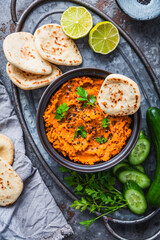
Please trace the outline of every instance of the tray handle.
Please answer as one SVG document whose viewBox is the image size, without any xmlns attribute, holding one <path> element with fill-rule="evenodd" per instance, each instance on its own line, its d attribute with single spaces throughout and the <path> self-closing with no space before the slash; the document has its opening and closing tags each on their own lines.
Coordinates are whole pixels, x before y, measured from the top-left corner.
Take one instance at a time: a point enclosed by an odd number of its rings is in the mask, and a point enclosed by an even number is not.
<svg viewBox="0 0 160 240">
<path fill-rule="evenodd" d="M 15 25 L 17 25 L 18 19 L 17 20 L 16 7 L 16 0 L 11 0 L 10 8 L 11 16 L 12 20 Z"/>
<path fill-rule="evenodd" d="M 106 216 L 104 219 L 103 217 L 104 223 L 104 224 L 107 229 L 111 234 L 112 236 L 119 240 L 130 240 L 121 236 L 113 230 L 114 229 L 110 226 L 109 221 L 109 220 Z M 143 239 L 144 240 L 152 240 L 157 239 L 158 236 L 160 236 L 160 230 L 159 230 L 151 236 L 147 238 Z"/>
</svg>

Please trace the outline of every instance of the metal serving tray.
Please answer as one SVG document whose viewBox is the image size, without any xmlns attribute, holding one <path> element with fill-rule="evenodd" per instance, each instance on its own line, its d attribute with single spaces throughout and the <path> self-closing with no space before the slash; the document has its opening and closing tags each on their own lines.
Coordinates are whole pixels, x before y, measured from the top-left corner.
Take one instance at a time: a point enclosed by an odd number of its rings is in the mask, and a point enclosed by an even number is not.
<svg viewBox="0 0 160 240">
<path fill-rule="evenodd" d="M 120 43 L 115 51 L 106 56 L 94 53 L 90 48 L 88 44 L 88 36 L 84 38 L 75 41 L 78 46 L 83 57 L 83 63 L 81 67 L 96 67 L 107 70 L 110 72 L 123 74 L 131 78 L 137 82 L 140 88 L 142 96 L 141 108 L 142 110 L 142 127 L 147 133 L 147 129 L 145 117 L 146 110 L 151 106 L 160 106 L 160 88 L 158 85 L 158 80 L 153 72 L 151 67 L 142 53 L 131 38 L 112 19 L 85 1 L 81 0 L 57 1 L 36 0 L 30 4 L 21 16 L 19 20 L 17 20 L 16 11 L 16 0 L 11 0 L 11 13 L 14 24 L 15 23 L 16 27 L 15 31 L 26 31 L 33 34 L 38 27 L 44 24 L 51 23 L 59 23 L 62 12 L 72 5 L 78 5 L 85 6 L 92 13 L 94 25 L 99 22 L 108 20 L 115 24 L 119 30 L 120 34 Z M 57 185 L 64 190 L 64 192 L 74 200 L 77 198 L 69 188 L 63 182 L 63 173 L 60 172 L 58 163 L 51 158 L 44 149 L 40 142 L 36 129 L 36 111 L 38 104 L 40 98 L 45 89 L 45 88 L 29 91 L 24 91 L 18 88 L 14 85 L 12 85 L 15 104 L 17 111 L 23 130 L 31 144 L 36 155 L 52 178 Z M 160 209 L 149 209 L 145 215 L 140 217 L 133 214 L 128 210 L 124 210 L 118 211 L 110 216 L 103 217 L 104 223 L 106 227 L 112 235 L 118 239 L 125 240 L 127 239 L 118 235 L 110 226 L 110 222 L 124 224 L 132 224 L 144 222 L 154 216 Z M 148 174 L 152 177 L 155 167 L 156 166 L 151 163 L 156 162 L 156 157 L 154 151 L 152 151 L 145 167 Z M 144 240 L 151 240 L 157 238 L 160 234 L 160 230 L 152 236 Z M 61 70 L 64 72 L 74 68 L 70 67 L 60 66 Z M 96 213 L 97 216 L 100 213 Z"/>
</svg>

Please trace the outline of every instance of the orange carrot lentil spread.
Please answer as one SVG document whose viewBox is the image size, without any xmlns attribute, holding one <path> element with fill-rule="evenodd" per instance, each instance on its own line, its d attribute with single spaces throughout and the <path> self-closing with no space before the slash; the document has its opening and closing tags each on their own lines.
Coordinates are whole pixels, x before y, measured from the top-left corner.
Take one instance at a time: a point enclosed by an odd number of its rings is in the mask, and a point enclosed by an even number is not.
<svg viewBox="0 0 160 240">
<path fill-rule="evenodd" d="M 52 146 L 64 155 L 68 157 L 75 162 L 79 162 L 83 164 L 87 164 L 92 165 L 97 162 L 104 161 L 108 161 L 112 157 L 116 155 L 120 152 L 126 141 L 131 134 L 130 123 L 131 125 L 131 119 L 129 116 L 117 117 L 111 117 L 106 115 L 101 109 L 96 100 L 93 106 L 88 105 L 85 107 L 83 107 L 84 102 L 76 100 L 81 96 L 76 95 L 77 87 L 83 87 L 88 93 L 89 98 L 92 94 L 97 98 L 100 89 L 104 79 L 92 78 L 83 76 L 85 77 L 80 77 L 69 80 L 67 83 L 63 84 L 57 92 L 52 96 L 44 113 L 44 119 L 47 137 Z M 65 114 L 64 118 L 60 120 L 55 119 L 55 113 L 59 105 L 67 102 L 69 109 Z M 74 139 L 75 132 L 80 126 L 84 126 L 86 133 L 86 138 L 85 138 L 78 134 Z M 109 123 L 108 127 L 104 128 L 101 126 L 102 120 L 107 117 L 109 118 Z M 107 139 L 105 143 L 100 143 L 95 139 L 99 137 Z"/>
</svg>

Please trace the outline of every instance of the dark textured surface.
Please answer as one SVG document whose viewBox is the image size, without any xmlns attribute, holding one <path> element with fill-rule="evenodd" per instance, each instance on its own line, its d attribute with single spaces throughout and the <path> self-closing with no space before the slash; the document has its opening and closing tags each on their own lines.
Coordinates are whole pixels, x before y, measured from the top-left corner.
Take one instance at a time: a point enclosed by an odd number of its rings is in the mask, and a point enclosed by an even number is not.
<svg viewBox="0 0 160 240">
<path fill-rule="evenodd" d="M 111 0 L 107 1 L 101 0 L 98 1 L 94 0 L 87 1 L 92 4 L 109 15 L 129 33 L 136 42 L 137 44 L 144 53 L 154 70 L 158 78 L 160 77 L 160 53 L 160 38 L 159 40 L 160 30 L 159 26 L 160 22 L 160 18 L 147 22 L 138 22 L 130 18 L 120 11 L 115 2 Z M 78 211 L 73 211 L 73 209 L 70 209 L 71 200 L 58 188 L 47 174 L 43 168 L 34 154 L 26 138 L 26 152 L 27 154 L 33 162 L 34 165 L 38 168 L 40 172 L 42 177 L 49 188 L 55 199 L 65 215 L 67 220 L 72 226 L 75 231 L 75 235 L 68 239 L 84 239 L 88 240 L 99 239 L 114 239 L 110 235 L 106 230 L 101 221 L 99 221 L 91 226 L 87 231 L 83 227 L 78 224 L 78 222 L 90 217 L 87 212 L 82 214 Z M 159 216 L 157 215 L 154 219 L 144 224 L 128 226 L 117 225 L 113 227 L 119 232 L 119 233 L 127 238 L 132 239 L 142 239 L 148 235 L 156 231 L 159 227 Z M 4 1 L 0 0 L 1 5 L 0 14 L 0 31 L 1 45 L 4 37 L 12 31 L 14 30 L 14 26 L 11 20 L 9 8 L 10 0 Z M 6 61 L 3 54 L 1 46 L 1 60 L 0 72 L 1 78 L 9 93 L 12 98 L 10 82 L 6 75 L 5 68 Z M 17 9 L 19 17 L 25 8 L 31 1 L 27 1 L 19 0 Z"/>
</svg>

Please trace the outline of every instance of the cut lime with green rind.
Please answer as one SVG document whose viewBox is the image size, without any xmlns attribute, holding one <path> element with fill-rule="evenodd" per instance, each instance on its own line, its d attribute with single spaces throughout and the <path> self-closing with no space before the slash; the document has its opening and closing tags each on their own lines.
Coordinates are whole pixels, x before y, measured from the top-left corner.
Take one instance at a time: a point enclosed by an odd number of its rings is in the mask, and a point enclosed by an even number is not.
<svg viewBox="0 0 160 240">
<path fill-rule="evenodd" d="M 66 35 L 73 39 L 78 39 L 86 36 L 89 32 L 93 25 L 93 21 L 92 16 L 88 10 L 84 7 L 77 7 L 74 6 L 70 7 L 63 13 L 61 19 L 61 23 L 60 21 L 63 30 Z"/>
<path fill-rule="evenodd" d="M 89 44 L 93 51 L 97 53 L 106 54 L 107 54 L 113 51 L 117 46 L 120 40 L 119 32 L 117 28 L 112 23 L 108 21 L 104 21 L 97 24 L 96 24 L 90 32 L 89 35 Z"/>
</svg>

